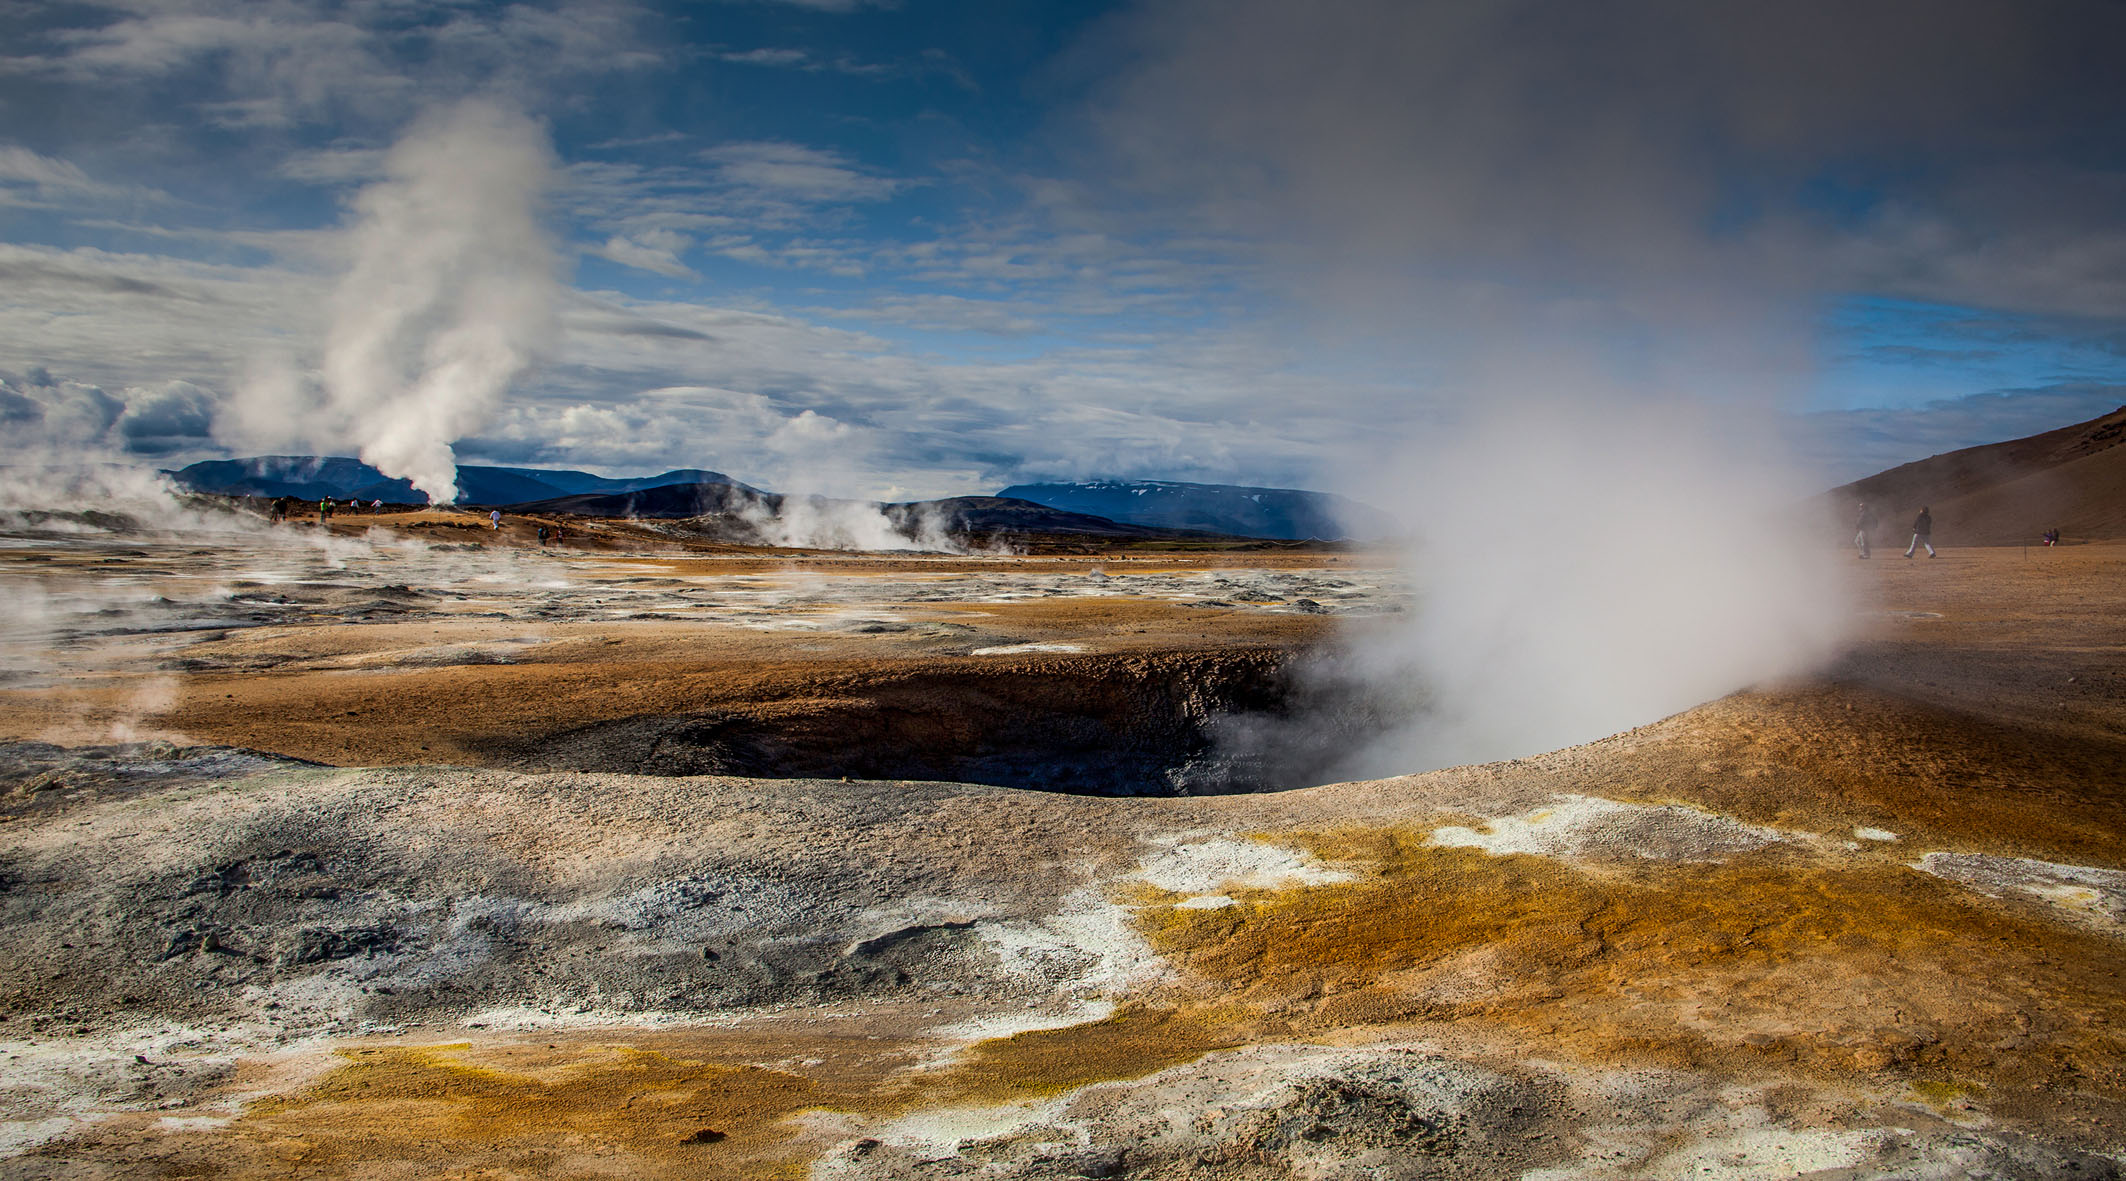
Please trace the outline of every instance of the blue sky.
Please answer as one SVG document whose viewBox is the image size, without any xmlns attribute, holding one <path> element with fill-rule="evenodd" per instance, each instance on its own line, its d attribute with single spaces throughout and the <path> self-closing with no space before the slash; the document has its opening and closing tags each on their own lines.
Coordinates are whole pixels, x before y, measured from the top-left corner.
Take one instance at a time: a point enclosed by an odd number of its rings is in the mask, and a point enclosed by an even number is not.
<svg viewBox="0 0 2126 1181">
<path fill-rule="evenodd" d="M 552 164 L 527 196 L 551 245 L 552 305 L 502 389 L 441 427 L 464 460 L 633 472 L 702 465 L 771 487 L 890 497 L 969 493 L 1031 478 L 1144 477 L 1335 487 L 1353 460 L 1518 398 L 1696 397 L 1776 416 L 1810 471 L 1840 480 L 1941 450 L 2050 428 L 2126 404 L 2126 90 L 2106 52 L 2126 29 L 2117 6 L 2067 2 L 1720 6 L 1644 3 L 1189 0 L 1096 4 L 990 0 L 497 4 L 394 0 L 124 0 L 107 4 L 19 2 L 0 10 L 0 411 L 15 456 L 118 452 L 162 464 L 257 450 L 350 451 L 348 430 L 303 401 L 333 398 L 329 341 L 345 338 L 363 203 L 393 184 L 394 146 L 468 98 L 522 113 Z M 412 353 L 442 328 L 404 324 Z"/>
</svg>

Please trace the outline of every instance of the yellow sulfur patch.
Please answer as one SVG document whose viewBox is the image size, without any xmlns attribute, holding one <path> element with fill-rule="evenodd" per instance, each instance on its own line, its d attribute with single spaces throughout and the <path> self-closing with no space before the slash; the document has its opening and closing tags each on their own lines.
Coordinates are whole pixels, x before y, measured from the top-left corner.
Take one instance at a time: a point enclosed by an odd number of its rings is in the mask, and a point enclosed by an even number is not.
<svg viewBox="0 0 2126 1181">
<path fill-rule="evenodd" d="M 1230 1022 L 1221 1022 L 1215 1011 L 1129 1007 L 1102 1021 L 1055 1029 L 1026 1032 L 977 1044 L 951 1073 L 921 1089 L 920 1106 L 942 1102 L 991 1101 L 1050 1095 L 1096 1082 L 1140 1077 L 1196 1057 L 1211 1050 L 1242 1044 L 1249 1037 Z"/>
<path fill-rule="evenodd" d="M 1428 846 L 1426 827 L 1291 834 L 1282 839 L 1355 873 L 1356 881 L 1241 895 L 1222 909 L 1185 908 L 1138 890 L 1132 895 L 1146 939 L 1189 973 L 1300 1033 L 1427 1019 L 1479 1020 L 1535 1036 L 1545 1052 L 1604 1062 L 1630 1060 L 1748 1072 L 1801 1070 L 1831 1079 L 1948 1072 L 2019 1104 L 2043 1104 L 2055 1085 L 2114 1103 L 2126 1100 L 2125 1044 L 2109 1031 L 2126 1027 L 2126 995 L 2116 943 L 2051 921 L 2036 909 L 2001 904 L 1896 864 L 1828 860 L 1780 846 L 1713 863 L 1654 863 L 1590 872 L 1551 858 Z M 2002 1053 L 2035 1024 L 2045 1044 L 2043 1056 Z"/>
<path fill-rule="evenodd" d="M 1919 1080 L 1910 1084 L 1913 1093 L 1936 1108 L 1947 1108 L 1961 1101 L 1981 1096 L 1985 1089 L 1982 1085 L 1938 1080 Z"/>
<path fill-rule="evenodd" d="M 756 1067 L 715 1064 L 622 1045 L 540 1050 L 520 1045 L 457 1045 L 358 1047 L 340 1052 L 348 1061 L 302 1092 L 253 1105 L 242 1122 L 249 1133 L 274 1137 L 281 1157 L 319 1168 L 364 1159 L 484 1159 L 499 1165 L 567 1176 L 588 1160 L 623 1156 L 637 1161 L 636 1176 L 773 1176 L 777 1167 L 772 1150 L 790 1134 L 779 1122 L 816 1101 L 818 1086 L 799 1075 Z"/>
</svg>

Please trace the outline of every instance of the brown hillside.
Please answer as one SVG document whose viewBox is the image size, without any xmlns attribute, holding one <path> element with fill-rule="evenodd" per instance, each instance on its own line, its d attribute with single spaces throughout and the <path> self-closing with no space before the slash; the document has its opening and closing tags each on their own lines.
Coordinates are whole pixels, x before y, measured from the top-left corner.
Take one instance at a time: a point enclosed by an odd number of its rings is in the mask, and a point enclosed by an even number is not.
<svg viewBox="0 0 2126 1181">
<path fill-rule="evenodd" d="M 2046 528 L 2060 528 L 2066 541 L 2126 538 L 2126 444 L 2126 406 L 2095 419 L 2025 438 L 1964 449 L 1907 464 L 1829 491 L 1825 497 L 1839 519 L 1849 522 L 1856 501 L 1871 504 L 1879 521 L 1877 543 L 1908 541 L 1910 523 L 1922 506 L 1932 507 L 1936 542 L 1951 545 L 2004 545 L 2033 540 Z"/>
</svg>

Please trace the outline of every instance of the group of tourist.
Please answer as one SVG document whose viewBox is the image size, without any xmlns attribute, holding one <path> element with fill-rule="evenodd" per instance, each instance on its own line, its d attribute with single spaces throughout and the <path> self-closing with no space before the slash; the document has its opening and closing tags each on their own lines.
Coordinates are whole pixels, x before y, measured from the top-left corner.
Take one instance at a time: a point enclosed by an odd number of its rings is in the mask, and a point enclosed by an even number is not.
<svg viewBox="0 0 2126 1181">
<path fill-rule="evenodd" d="M 316 502 L 316 524 L 326 526 L 338 512 L 359 513 L 365 507 L 358 498 L 343 498 L 323 497 Z M 311 503 L 304 499 L 284 495 L 273 499 L 269 506 L 271 522 L 280 523 L 287 521 L 300 507 Z M 540 547 L 564 543 L 568 536 L 562 527 L 540 524 L 535 532 Z M 498 532 L 502 530 L 503 514 L 498 508 L 487 514 L 491 530 Z M 380 514 L 385 506 L 381 499 L 374 499 L 366 506 L 371 514 Z"/>
<path fill-rule="evenodd" d="M 544 547 L 565 540 L 566 536 L 565 530 L 558 526 L 550 526 L 541 523 L 536 529 L 536 537 L 540 546 Z M 488 514 L 492 530 L 501 531 L 503 516 L 500 509 L 494 509 Z"/>
<path fill-rule="evenodd" d="M 1930 558 L 1939 557 L 1931 544 L 1932 519 L 1929 507 L 1923 507 L 1913 525 L 1913 536 L 1904 556 L 1911 559 L 1918 548 L 1924 547 Z M 1870 558 L 1870 533 L 1877 523 L 1877 517 L 1865 502 L 1859 504 L 1859 514 L 1855 542 L 1860 559 Z"/>
<path fill-rule="evenodd" d="M 323 497 L 316 502 L 316 523 L 323 528 L 339 513 L 360 513 L 365 506 L 358 498 L 343 498 Z M 284 495 L 271 500 L 269 506 L 270 521 L 277 523 L 285 522 L 301 507 L 308 506 L 310 502 L 305 499 Z M 568 536 L 562 527 L 540 524 L 535 531 L 540 547 L 564 543 Z M 499 509 L 489 511 L 488 519 L 491 530 L 498 532 L 502 529 L 503 515 Z M 384 504 L 380 498 L 371 500 L 366 507 L 371 514 L 381 514 Z"/>
<path fill-rule="evenodd" d="M 536 538 L 541 548 L 566 541 L 566 530 L 557 525 L 551 526 L 541 523 L 536 528 Z M 500 509 L 492 509 L 489 514 L 490 528 L 498 532 L 502 529 L 503 515 Z"/>
<path fill-rule="evenodd" d="M 343 498 L 323 497 L 316 502 L 317 524 L 324 525 L 340 512 L 352 514 L 361 512 L 364 507 L 358 498 Z M 299 505 L 308 505 L 307 500 L 291 496 L 279 496 L 270 501 L 270 519 L 277 523 L 286 521 Z M 382 513 L 384 505 L 380 498 L 371 500 L 367 506 L 369 512 L 373 515 Z"/>
<path fill-rule="evenodd" d="M 1923 506 L 1912 527 L 1912 539 L 1904 554 L 1907 559 L 1914 557 L 1916 550 L 1924 548 L 1929 558 L 1939 557 L 1931 543 L 1932 520 L 1930 507 Z M 1870 558 L 1870 534 L 1878 522 L 1874 513 L 1865 502 L 1859 504 L 1857 527 L 1855 542 L 1860 559 Z M 2049 548 L 2060 544 L 2060 529 L 2052 528 L 2039 535 L 2041 544 Z"/>
</svg>

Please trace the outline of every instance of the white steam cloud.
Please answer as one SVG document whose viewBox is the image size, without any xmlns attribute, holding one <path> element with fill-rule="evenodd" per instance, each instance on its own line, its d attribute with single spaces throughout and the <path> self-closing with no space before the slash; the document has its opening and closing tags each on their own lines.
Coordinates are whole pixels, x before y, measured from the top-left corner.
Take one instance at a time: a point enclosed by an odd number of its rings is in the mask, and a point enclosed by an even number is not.
<svg viewBox="0 0 2126 1181">
<path fill-rule="evenodd" d="M 2019 24 L 1999 5 L 1952 3 L 1955 35 L 1933 26 L 1906 37 L 1893 7 L 1810 4 L 1768 15 L 1732 6 L 1625 6 L 1525 0 L 1486 6 L 1375 0 L 1302 7 L 1271 0 L 1172 0 L 1127 14 L 1114 28 L 1128 59 L 1096 115 L 1136 200 L 1258 244 L 1264 274 L 1284 280 L 1291 330 L 1333 340 L 1352 369 L 1422 375 L 1423 392 L 1401 405 L 1348 405 L 1380 416 L 1368 456 L 1344 456 L 1330 483 L 1396 512 L 1411 538 L 1416 607 L 1399 626 L 1364 635 L 1320 670 L 1327 709 L 1309 736 L 1271 722 L 1234 745 L 1267 758 L 1311 742 L 1338 777 L 1384 775 L 1528 754 L 1601 737 L 1749 686 L 1812 670 L 1837 654 L 1850 626 L 1835 539 L 1786 517 L 1811 491 L 1771 424 L 1812 391 L 1818 300 L 1857 279 L 1848 228 L 1786 200 L 1823 167 L 1858 150 L 1953 134 L 1968 103 L 1907 105 L 1906 83 L 1958 87 L 1995 42 L 1967 33 Z M 1983 71 L 1987 93 L 2026 94 L 2021 78 Z M 1346 759 L 1355 729 L 1387 734 Z"/>
<path fill-rule="evenodd" d="M 1396 507 L 1415 542 L 1410 556 L 1418 607 L 1399 626 L 1351 644 L 1335 674 L 1400 695 L 1403 716 L 1336 773 L 1342 778 L 1368 777 L 1519 756 L 1604 737 L 1746 687 L 1808 673 L 1839 653 L 1853 626 L 1838 562 L 1852 560 L 1802 507 L 1791 472 L 1731 424 L 1690 403 L 1649 401 L 1623 405 L 1562 399 L 1528 401 L 1455 432 L 1382 481 L 1380 500 Z"/>
<path fill-rule="evenodd" d="M 488 422 L 506 389 L 553 339 L 561 290 L 556 251 L 539 218 L 557 170 L 545 129 L 521 112 L 489 99 L 469 99 L 418 120 L 386 155 L 383 178 L 366 187 L 352 203 L 357 218 L 346 233 L 352 263 L 333 297 L 321 368 L 323 406 L 303 409 L 319 397 L 289 365 L 262 360 L 236 401 L 235 418 L 218 433 L 254 444 L 305 438 L 354 442 L 360 457 L 390 476 L 404 477 L 439 504 L 457 499 L 453 443 Z"/>
<path fill-rule="evenodd" d="M 805 496 L 786 497 L 773 513 L 757 504 L 741 518 L 756 532 L 762 544 L 783 548 L 844 550 L 875 552 L 910 550 L 958 554 L 1009 552 L 1008 548 L 973 546 L 952 534 L 946 521 L 935 512 L 915 512 L 896 522 L 879 504 Z"/>
</svg>

